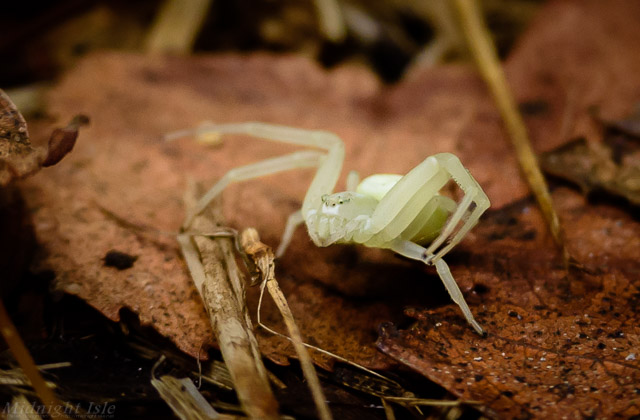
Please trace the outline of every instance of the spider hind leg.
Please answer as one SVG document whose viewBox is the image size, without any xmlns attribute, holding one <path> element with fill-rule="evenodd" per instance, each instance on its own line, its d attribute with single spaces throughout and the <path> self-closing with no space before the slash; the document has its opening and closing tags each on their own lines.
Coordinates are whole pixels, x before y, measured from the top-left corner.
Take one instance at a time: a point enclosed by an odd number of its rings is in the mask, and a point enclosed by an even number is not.
<svg viewBox="0 0 640 420">
<path fill-rule="evenodd" d="M 433 263 L 439 276 L 453 301 L 459 306 L 468 323 L 472 326 L 477 333 L 484 336 L 485 332 L 478 322 L 475 319 L 464 297 L 451 273 L 449 268 L 445 261 L 440 258 L 434 260 L 432 254 L 427 262 L 424 257 L 426 250 L 424 247 L 412 242 L 404 240 L 398 240 L 392 244 L 391 249 L 395 252 L 408 258 L 422 261 L 428 264 Z"/>
</svg>

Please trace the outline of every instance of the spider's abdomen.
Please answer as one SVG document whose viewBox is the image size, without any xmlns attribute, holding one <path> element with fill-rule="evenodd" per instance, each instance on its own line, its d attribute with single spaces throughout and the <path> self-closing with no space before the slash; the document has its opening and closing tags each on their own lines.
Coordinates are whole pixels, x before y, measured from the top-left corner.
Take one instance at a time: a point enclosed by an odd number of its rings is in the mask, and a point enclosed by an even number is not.
<svg viewBox="0 0 640 420">
<path fill-rule="evenodd" d="M 447 221 L 450 215 L 455 209 L 456 205 L 454 201 L 444 196 L 436 195 L 433 199 L 429 201 L 414 220 L 401 235 L 404 238 L 420 245 L 426 245 L 432 242 L 440 233 Z"/>
<path fill-rule="evenodd" d="M 356 190 L 357 193 L 372 197 L 379 201 L 390 191 L 402 177 L 401 175 L 391 174 L 376 174 L 368 177 L 361 181 Z"/>
<path fill-rule="evenodd" d="M 456 209 L 456 203 L 449 198 L 436 194 L 426 198 L 416 214 L 411 216 L 412 222 L 397 236 L 389 236 L 385 230 L 372 234 L 365 231 L 359 232 L 354 235 L 354 242 L 362 243 L 367 246 L 378 247 L 388 247 L 395 240 L 399 238 L 423 245 L 430 243 L 438 236 L 450 215 Z M 374 198 L 380 202 L 398 183 L 404 177 L 393 174 L 375 174 L 364 179 L 357 187 L 357 192 Z M 437 164 L 431 165 L 432 171 L 436 175 Z"/>
</svg>

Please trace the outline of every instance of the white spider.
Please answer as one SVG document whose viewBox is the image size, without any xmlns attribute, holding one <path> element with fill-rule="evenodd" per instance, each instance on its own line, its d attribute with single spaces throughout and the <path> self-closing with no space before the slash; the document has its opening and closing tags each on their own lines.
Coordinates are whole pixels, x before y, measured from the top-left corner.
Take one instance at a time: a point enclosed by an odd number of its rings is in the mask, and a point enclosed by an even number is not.
<svg viewBox="0 0 640 420">
<path fill-rule="evenodd" d="M 289 245 L 296 227 L 305 222 L 310 237 L 317 246 L 324 247 L 336 243 L 356 243 L 371 247 L 390 249 L 399 254 L 435 266 L 453 301 L 458 304 L 467 320 L 480 335 L 485 332 L 474 318 L 446 263 L 441 258 L 463 239 L 490 204 L 489 199 L 476 181 L 452 153 L 441 153 L 429 157 L 405 175 L 377 174 L 360 181 L 357 172 L 351 172 L 347 179 L 347 191 L 333 193 L 344 159 L 344 145 L 339 137 L 329 132 L 308 130 L 255 122 L 234 124 L 207 124 L 195 129 L 180 131 L 168 135 L 167 140 L 194 134 L 203 142 L 214 134 L 245 134 L 268 140 L 322 149 L 301 151 L 232 169 L 209 190 L 186 217 L 183 228 L 188 228 L 196 216 L 231 183 L 246 180 L 296 168 L 313 167 L 318 168 L 304 199 L 301 209 L 290 215 L 276 256 L 281 256 Z M 459 203 L 437 193 L 451 180 L 455 181 L 465 194 Z"/>
</svg>

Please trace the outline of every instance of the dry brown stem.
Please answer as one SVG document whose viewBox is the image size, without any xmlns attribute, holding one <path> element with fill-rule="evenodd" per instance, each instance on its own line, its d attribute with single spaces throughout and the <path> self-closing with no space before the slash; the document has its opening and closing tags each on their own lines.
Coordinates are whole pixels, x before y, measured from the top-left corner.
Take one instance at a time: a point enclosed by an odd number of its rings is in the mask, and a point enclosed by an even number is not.
<svg viewBox="0 0 640 420">
<path fill-rule="evenodd" d="M 169 375 L 164 375 L 159 378 L 152 377 L 151 382 L 152 386 L 157 390 L 163 400 L 170 406 L 173 411 L 180 419 L 189 420 L 202 420 L 219 419 L 221 416 L 206 400 L 198 390 L 190 378 L 183 378 L 179 379 Z"/>
<path fill-rule="evenodd" d="M 233 241 L 225 237 L 188 236 L 183 234 L 179 239 L 185 258 L 208 313 L 221 352 L 233 380 L 238 397 L 245 412 L 249 417 L 263 419 L 278 419 L 278 405 L 270 388 L 266 370 L 262 362 L 253 330 L 244 302 L 244 292 L 242 275 L 235 261 Z M 192 226 L 195 230 L 204 232 L 213 231 L 221 225 L 222 215 L 218 205 L 212 210 L 207 210 L 195 218 Z M 195 201 L 195 193 L 189 192 L 187 199 L 187 207 Z"/>
<path fill-rule="evenodd" d="M 527 129 L 508 84 L 494 45 L 488 30 L 485 25 L 476 0 L 456 0 L 454 3 L 460 18 L 462 30 L 466 37 L 471 52 L 479 71 L 495 101 L 515 150 L 520 167 L 538 203 L 556 244 L 561 248 L 566 262 L 570 259 L 565 243 L 565 236 L 550 195 L 547 184 L 543 176 L 528 136 Z"/>
<path fill-rule="evenodd" d="M 267 287 L 283 318 L 289 333 L 291 341 L 299 358 L 302 370 L 308 382 L 320 419 L 325 420 L 333 419 L 329 409 L 311 358 L 305 347 L 302 336 L 295 322 L 293 315 L 284 295 L 277 282 L 274 271 L 274 255 L 272 249 L 261 242 L 256 229 L 249 228 L 240 233 L 240 246 L 250 258 L 263 281 L 261 287 Z"/>
<path fill-rule="evenodd" d="M 0 299 L 0 331 L 10 350 L 42 402 L 46 406 L 50 413 L 55 413 L 63 419 L 68 419 L 64 412 L 59 410 L 64 406 L 58 400 L 41 375 L 31 356 L 9 316 L 2 301 Z"/>
<path fill-rule="evenodd" d="M 165 0 L 147 36 L 145 48 L 148 53 L 163 53 L 186 54 L 190 53 L 193 47 L 196 37 L 199 32 L 206 17 L 212 2 L 211 0 L 193 0 L 186 2 L 178 0 Z"/>
</svg>

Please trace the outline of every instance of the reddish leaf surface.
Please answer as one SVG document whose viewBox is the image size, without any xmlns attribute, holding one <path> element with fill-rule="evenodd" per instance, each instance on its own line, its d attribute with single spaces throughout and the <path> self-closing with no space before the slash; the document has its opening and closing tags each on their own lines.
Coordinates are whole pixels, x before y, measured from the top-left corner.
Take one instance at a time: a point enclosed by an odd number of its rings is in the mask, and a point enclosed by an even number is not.
<svg viewBox="0 0 640 420">
<path fill-rule="evenodd" d="M 592 117 L 594 108 L 598 110 L 600 116 L 606 120 L 619 120 L 627 116 L 636 105 L 640 97 L 640 87 L 634 69 L 640 68 L 640 55 L 637 46 L 640 41 L 640 30 L 637 23 L 640 18 L 640 3 L 626 0 L 615 0 L 604 2 L 596 0 L 557 0 L 549 2 L 542 9 L 534 22 L 507 61 L 507 73 L 521 101 L 536 144 L 542 146 L 539 150 L 548 150 L 550 146 L 558 146 L 570 139 L 582 136 L 593 142 L 601 138 L 600 126 Z"/>
<path fill-rule="evenodd" d="M 607 205 L 587 205 L 579 193 L 561 188 L 552 194 L 567 232 L 570 250 L 592 274 L 575 270 L 568 276 L 548 240 L 543 240 L 546 228 L 528 199 L 491 213 L 477 229 L 475 239 L 469 245 L 464 264 L 458 264 L 452 272 L 457 279 L 465 279 L 463 285 L 474 290 L 468 296 L 480 322 L 488 331 L 487 338 L 481 338 L 468 329 L 453 307 L 429 311 L 411 310 L 407 313 L 418 320 L 415 325 L 403 331 L 387 324 L 382 330 L 378 345 L 382 351 L 444 386 L 460 398 L 483 401 L 482 411 L 493 417 L 510 418 L 629 418 L 640 413 L 640 314 L 637 310 L 640 299 L 639 281 L 640 225 L 626 211 Z"/>
<path fill-rule="evenodd" d="M 564 224 L 571 253 L 593 273 L 574 272 L 568 276 L 549 241 L 542 240 L 546 231 L 531 202 L 520 202 L 489 214 L 462 247 L 467 253 L 457 252 L 458 260 L 451 260 L 454 273 L 480 320 L 490 333 L 484 340 L 467 329 L 453 306 L 432 311 L 408 310 L 408 314 L 417 320 L 413 327 L 401 331 L 389 323 L 382 329 L 378 345 L 382 351 L 439 383 L 461 398 L 484 401 L 482 409 L 488 416 L 504 418 L 628 418 L 639 414 L 640 352 L 638 260 L 640 253 L 640 224 L 626 211 L 604 205 L 590 205 L 576 192 L 561 189 L 552 195 Z M 521 100 L 535 142 L 540 149 L 561 145 L 567 137 L 584 136 L 591 141 L 600 141 L 600 127 L 594 123 L 588 108 L 597 105 L 610 121 L 624 117 L 640 98 L 638 80 L 629 69 L 640 66 L 640 55 L 632 45 L 640 40 L 636 22 L 640 15 L 639 5 L 631 2 L 550 2 L 508 62 L 507 70 Z M 476 127 L 485 139 L 498 129 L 489 122 L 476 121 Z"/>
<path fill-rule="evenodd" d="M 405 173 L 430 154 L 448 150 L 459 155 L 498 207 L 527 194 L 494 109 L 475 73 L 468 68 L 450 67 L 415 73 L 396 89 L 383 88 L 367 71 L 352 66 L 326 72 L 303 58 L 262 56 L 230 56 L 191 58 L 153 58 L 102 53 L 88 59 L 69 74 L 53 94 L 48 107 L 64 116 L 84 111 L 94 120 L 85 138 L 65 161 L 26 185 L 38 235 L 47 253 L 41 265 L 55 270 L 58 287 L 83 298 L 115 320 L 121 307 L 128 307 L 187 352 L 195 356 L 211 336 L 205 314 L 172 237 L 132 230 L 130 224 L 149 226 L 162 231 L 177 231 L 183 217 L 182 196 L 188 177 L 211 182 L 233 167 L 290 151 L 289 147 L 240 138 L 228 138 L 220 148 L 208 149 L 187 139 L 168 144 L 161 142 L 162 133 L 196 125 L 205 120 L 224 122 L 256 120 L 334 131 L 345 140 L 347 150 L 346 169 L 357 169 L 364 175 L 379 172 Z M 371 367 L 384 367 L 390 362 L 374 349 L 376 326 L 383 321 L 399 321 L 406 305 L 432 306 L 450 301 L 431 270 L 382 251 L 349 247 L 315 248 L 302 230 L 298 231 L 288 254 L 279 263 L 279 280 L 307 341 Z M 627 88 L 639 89 L 640 81 L 628 75 L 639 58 L 633 55 L 616 56 L 616 66 L 598 61 L 608 44 L 624 45 L 616 48 L 635 48 L 640 38 L 633 13 L 635 5 L 624 2 L 573 2 L 552 2 L 546 20 L 542 18 L 508 64 L 519 97 L 545 105 L 546 112 L 530 116 L 538 148 L 548 149 L 559 141 L 556 131 L 565 102 L 557 87 L 571 76 L 576 62 L 585 62 L 585 48 L 594 62 L 585 67 L 595 80 L 605 66 Z M 266 244 L 277 245 L 288 214 L 298 209 L 312 173 L 303 171 L 283 174 L 227 189 L 224 196 L 228 222 L 239 228 L 255 225 Z M 611 103 L 612 83 L 569 108 L 582 117 L 587 104 L 600 103 L 606 115 L 617 119 L 631 109 L 628 96 Z M 575 17 L 570 22 L 592 24 L 593 15 L 608 19 L 606 27 L 625 27 L 621 37 L 617 30 L 594 34 L 579 30 L 558 33 L 557 22 L 564 22 L 567 12 Z M 286 343 L 275 337 L 263 336 L 261 343 L 266 355 L 282 363 L 293 353 Z M 137 257 L 130 268 L 121 270 L 103 263 L 110 250 Z M 568 50 L 532 65 L 531 58 L 561 41 Z M 452 258 L 453 268 L 464 266 L 473 241 L 473 234 Z M 469 290 L 476 276 L 458 270 L 458 281 Z M 265 318 L 272 326 L 279 317 L 267 304 Z M 566 36 L 582 48 L 576 54 Z"/>
</svg>

